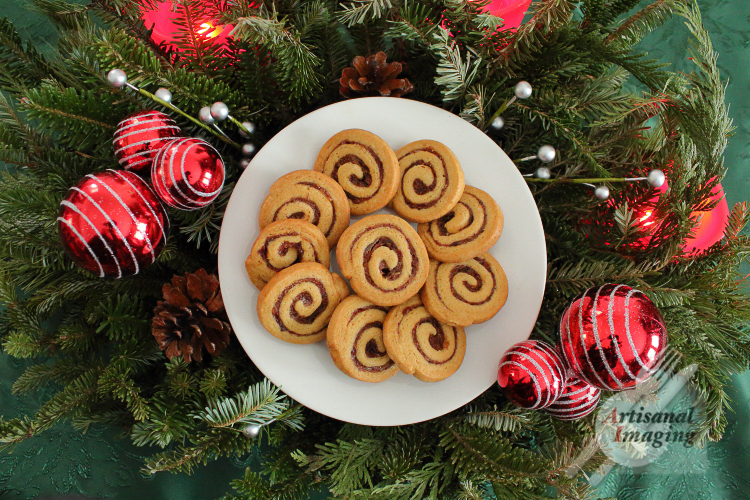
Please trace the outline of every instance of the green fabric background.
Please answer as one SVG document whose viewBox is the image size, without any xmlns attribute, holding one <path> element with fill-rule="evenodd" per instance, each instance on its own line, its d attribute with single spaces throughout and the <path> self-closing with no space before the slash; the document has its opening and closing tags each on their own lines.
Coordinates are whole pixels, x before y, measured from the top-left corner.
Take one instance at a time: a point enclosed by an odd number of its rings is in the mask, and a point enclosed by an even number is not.
<svg viewBox="0 0 750 500">
<path fill-rule="evenodd" d="M 42 435 L 21 444 L 10 453 L 0 454 L 0 499 L 19 499 L 61 496 L 77 496 L 141 500 L 145 492 L 153 499 L 189 500 L 217 498 L 230 490 L 229 481 L 241 476 L 245 467 L 258 463 L 260 450 L 239 459 L 222 459 L 203 467 L 193 476 L 162 474 L 145 479 L 139 472 L 143 457 L 157 451 L 130 446 L 128 440 L 120 439 L 111 430 L 93 429 L 83 436 L 66 424 L 57 426 Z M 614 496 L 623 500 L 721 499 L 734 500 L 750 500 L 750 399 L 750 372 L 734 377 L 730 392 L 735 412 L 729 416 L 730 424 L 723 440 L 700 449 L 671 447 L 653 464 L 637 471 L 626 467 L 615 468 L 599 484 L 598 494 L 602 497 Z M 745 98 L 750 92 L 750 6 L 746 0 L 699 0 L 706 26 L 720 55 L 719 65 L 728 81 L 727 98 L 737 131 L 726 152 L 727 175 L 723 183 L 730 205 L 750 199 L 750 107 Z M 0 15 L 12 19 L 23 37 L 45 53 L 52 53 L 55 35 L 49 23 L 41 16 L 14 0 L 0 0 Z M 641 46 L 655 58 L 672 63 L 677 70 L 689 68 L 686 30 L 679 20 L 672 20 L 663 28 L 646 39 Z M 12 383 L 23 370 L 26 363 L 0 354 L 0 415 L 6 418 L 32 413 L 50 394 L 39 393 L 29 397 L 12 397 L 10 390 Z"/>
</svg>

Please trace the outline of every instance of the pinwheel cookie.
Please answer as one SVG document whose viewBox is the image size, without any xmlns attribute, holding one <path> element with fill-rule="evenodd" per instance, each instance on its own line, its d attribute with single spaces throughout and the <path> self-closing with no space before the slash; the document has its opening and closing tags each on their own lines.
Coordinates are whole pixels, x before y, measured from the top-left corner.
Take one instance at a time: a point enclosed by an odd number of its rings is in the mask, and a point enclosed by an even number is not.
<svg viewBox="0 0 750 500">
<path fill-rule="evenodd" d="M 273 335 L 290 343 L 305 344 L 316 342 L 325 338 L 327 325 L 336 307 L 349 293 L 348 287 L 342 278 L 319 263 L 311 262 L 303 262 L 285 269 L 276 274 L 260 292 L 257 304 L 257 312 L 260 322 Z"/>
<path fill-rule="evenodd" d="M 449 212 L 433 221 L 419 224 L 418 231 L 431 257 L 442 262 L 459 262 L 473 257 L 490 249 L 498 240 L 502 232 L 504 221 L 502 210 L 490 195 L 475 187 L 466 185 L 459 201 Z"/>
<path fill-rule="evenodd" d="M 392 215 L 374 215 L 364 218 L 349 227 L 342 235 L 336 251 L 337 260 L 343 275 L 350 279 L 352 287 L 358 295 L 378 305 L 389 306 L 402 303 L 416 294 L 425 282 L 429 268 L 429 257 L 423 244 L 416 232 L 405 220 Z"/>
<path fill-rule="evenodd" d="M 459 160 L 449 148 L 440 142 L 429 140 L 421 140 L 408 144 L 396 152 L 401 170 L 401 178 L 399 188 L 391 203 L 394 210 L 402 217 L 413 222 L 427 222 L 438 218 L 449 212 L 459 200 L 464 190 L 464 175 Z"/>
<path fill-rule="evenodd" d="M 259 220 L 261 229 L 275 221 L 285 219 L 300 219 L 311 223 L 320 229 L 325 236 L 330 247 L 335 246 L 341 234 L 349 226 L 350 214 L 349 206 L 344 189 L 329 177 L 314 171 L 306 170 L 298 170 L 285 175 L 280 178 L 271 186 L 270 193 L 261 205 Z"/>
<path fill-rule="evenodd" d="M 387 353 L 383 340 L 383 322 L 388 311 L 386 307 L 376 305 L 355 295 L 343 300 L 335 310 L 328 327 L 327 342 L 334 363 L 341 371 L 353 378 L 368 382 L 380 382 L 393 376 L 399 370 Z"/>
<path fill-rule="evenodd" d="M 402 372 L 413 375 L 420 380 L 427 382 L 434 382 L 442 380 L 453 374 L 461 366 L 466 350 L 466 336 L 463 328 L 451 326 L 441 323 L 429 313 L 420 300 L 418 295 L 390 310 L 383 325 L 383 336 L 387 352 Z"/>
<path fill-rule="evenodd" d="M 394 152 L 384 140 L 370 132 L 358 129 L 351 129 L 340 132 L 327 141 L 322 148 L 315 163 L 314 170 L 331 177 L 340 184 L 348 197 L 351 213 L 355 215 L 369 214 L 386 206 L 397 192 L 399 184 L 400 173 L 398 161 Z"/>
<path fill-rule="evenodd" d="M 272 223 L 261 230 L 261 234 L 256 240 L 246 261 L 245 265 L 249 278 L 258 289 L 262 289 L 269 280 L 281 270 L 301 262 L 319 262 L 328 269 L 330 262 L 330 253 L 329 246 L 324 235 L 317 227 L 306 221 L 293 219 L 283 219 Z"/>
<path fill-rule="evenodd" d="M 464 326 L 481 323 L 490 319 L 501 309 L 507 300 L 508 290 L 507 278 L 500 264 L 488 253 L 483 253 L 473 258 L 455 263 L 442 263 L 431 259 L 428 278 L 420 294 L 422 301 L 429 312 L 440 321 L 449 325 Z"/>
</svg>

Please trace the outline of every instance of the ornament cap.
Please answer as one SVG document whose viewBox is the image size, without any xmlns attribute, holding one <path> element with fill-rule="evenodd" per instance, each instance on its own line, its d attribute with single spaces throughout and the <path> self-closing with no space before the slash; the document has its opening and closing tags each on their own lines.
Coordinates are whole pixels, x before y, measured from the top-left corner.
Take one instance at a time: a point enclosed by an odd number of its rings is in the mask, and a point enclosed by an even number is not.
<svg viewBox="0 0 750 500">
<path fill-rule="evenodd" d="M 119 69 L 112 69 L 107 75 L 107 79 L 110 84 L 111 85 L 116 88 L 123 88 L 127 83 L 127 75 L 123 70 Z"/>
<path fill-rule="evenodd" d="M 514 90 L 515 96 L 520 99 L 525 99 L 529 98 L 532 94 L 532 87 L 530 83 L 526 81 L 521 81 L 516 84 Z"/>
</svg>

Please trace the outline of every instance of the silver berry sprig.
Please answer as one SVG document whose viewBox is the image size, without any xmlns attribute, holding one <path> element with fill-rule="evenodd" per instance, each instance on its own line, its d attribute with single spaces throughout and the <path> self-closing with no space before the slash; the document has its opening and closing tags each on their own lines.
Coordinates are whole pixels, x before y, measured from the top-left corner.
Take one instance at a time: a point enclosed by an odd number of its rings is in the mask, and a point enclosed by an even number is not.
<svg viewBox="0 0 750 500">
<path fill-rule="evenodd" d="M 113 69 L 107 75 L 108 82 L 114 87 L 119 89 L 127 87 L 184 117 L 225 142 L 242 151 L 242 146 L 230 138 L 219 129 L 212 128 L 211 126 L 202 120 L 202 116 L 199 112 L 199 120 L 183 111 L 171 103 L 172 98 L 172 94 L 167 88 L 160 88 L 153 94 L 128 82 L 126 73 L 120 69 Z"/>
<path fill-rule="evenodd" d="M 610 194 L 610 189 L 603 183 L 615 183 L 647 181 L 649 185 L 655 188 L 661 187 L 665 181 L 665 175 L 661 170 L 655 169 L 651 170 L 646 177 L 626 178 L 582 178 L 578 179 L 564 178 L 550 178 L 549 173 L 549 169 L 545 169 L 547 173 L 541 172 L 542 175 L 537 175 L 543 168 L 539 168 L 533 175 L 536 177 L 531 178 L 532 173 L 524 176 L 528 182 L 553 182 L 558 183 L 581 184 L 594 189 L 594 195 L 601 200 L 605 200 L 609 198 Z"/>
<path fill-rule="evenodd" d="M 499 130 L 503 128 L 505 122 L 501 115 L 502 113 L 518 99 L 528 99 L 532 94 L 533 90 L 531 84 L 526 81 L 519 81 L 514 88 L 514 95 L 489 118 L 490 127 L 495 130 Z"/>
</svg>

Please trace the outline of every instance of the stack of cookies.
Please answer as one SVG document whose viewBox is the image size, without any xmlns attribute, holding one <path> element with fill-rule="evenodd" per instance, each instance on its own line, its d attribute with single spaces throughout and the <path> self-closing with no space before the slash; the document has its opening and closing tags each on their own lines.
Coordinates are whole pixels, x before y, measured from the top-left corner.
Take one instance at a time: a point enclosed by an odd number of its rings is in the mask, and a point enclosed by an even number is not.
<svg viewBox="0 0 750 500">
<path fill-rule="evenodd" d="M 442 143 L 430 140 L 416 141 L 394 152 L 384 140 L 368 131 L 353 129 L 336 134 L 324 144 L 312 170 L 293 171 L 274 182 L 259 214 L 261 232 L 245 262 L 250 281 L 261 290 L 256 307 L 261 323 L 272 335 L 291 343 L 306 344 L 326 339 L 333 361 L 341 371 L 358 380 L 380 383 L 400 370 L 428 383 L 443 380 L 460 368 L 466 349 L 465 327 L 491 319 L 507 302 L 507 279 L 500 264 L 487 252 L 502 235 L 503 213 L 491 196 L 476 187 L 465 185 L 462 168 L 454 153 Z M 338 263 L 354 294 L 342 277 L 329 271 L 330 249 L 335 248 Z M 397 215 L 368 215 L 389 205 Z M 367 215 L 350 225 L 350 215 Z M 416 231 L 409 222 L 419 223 Z"/>
</svg>

